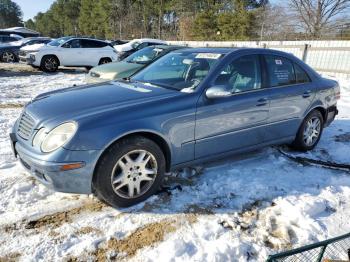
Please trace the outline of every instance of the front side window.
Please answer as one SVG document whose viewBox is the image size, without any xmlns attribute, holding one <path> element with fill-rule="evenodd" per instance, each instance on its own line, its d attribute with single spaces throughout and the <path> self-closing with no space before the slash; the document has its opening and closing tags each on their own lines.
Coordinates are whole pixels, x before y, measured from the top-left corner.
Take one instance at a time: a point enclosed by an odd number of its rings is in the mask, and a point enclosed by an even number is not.
<svg viewBox="0 0 350 262">
<path fill-rule="evenodd" d="M 208 74 L 209 70 L 213 67 L 222 56 L 222 54 L 216 53 L 180 52 L 172 52 L 159 59 L 135 75 L 132 80 L 138 81 L 171 88 L 173 89 L 180 90 L 187 88 L 194 90 Z"/>
<path fill-rule="evenodd" d="M 261 73 L 259 55 L 246 55 L 248 56 L 243 56 L 229 63 L 215 80 L 215 85 L 220 85 L 225 86 L 226 90 L 232 93 L 238 93 L 260 89 L 261 87 Z"/>
<path fill-rule="evenodd" d="M 265 55 L 265 59 L 267 64 L 268 74 L 270 82 L 270 87 L 275 87 L 288 85 L 295 84 L 296 82 L 293 64 L 289 59 L 283 57 L 271 55 Z"/>
<path fill-rule="evenodd" d="M 138 51 L 127 57 L 124 61 L 126 62 L 133 63 L 146 64 L 153 60 L 161 54 L 164 50 L 160 48 L 152 47 L 147 47 Z"/>
<path fill-rule="evenodd" d="M 74 39 L 70 41 L 69 41 L 63 45 L 62 46 L 62 47 L 67 48 L 81 48 L 81 43 L 80 39 Z"/>
</svg>

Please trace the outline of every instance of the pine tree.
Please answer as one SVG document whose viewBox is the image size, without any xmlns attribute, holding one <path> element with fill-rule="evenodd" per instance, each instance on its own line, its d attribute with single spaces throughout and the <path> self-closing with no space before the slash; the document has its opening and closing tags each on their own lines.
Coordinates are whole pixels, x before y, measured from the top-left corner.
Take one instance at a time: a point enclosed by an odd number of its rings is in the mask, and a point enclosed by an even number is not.
<svg viewBox="0 0 350 262">
<path fill-rule="evenodd" d="M 22 12 L 20 7 L 14 2 L 10 0 L 0 0 L 0 28 L 6 28 L 10 27 L 21 26 L 23 25 L 22 20 Z"/>
</svg>

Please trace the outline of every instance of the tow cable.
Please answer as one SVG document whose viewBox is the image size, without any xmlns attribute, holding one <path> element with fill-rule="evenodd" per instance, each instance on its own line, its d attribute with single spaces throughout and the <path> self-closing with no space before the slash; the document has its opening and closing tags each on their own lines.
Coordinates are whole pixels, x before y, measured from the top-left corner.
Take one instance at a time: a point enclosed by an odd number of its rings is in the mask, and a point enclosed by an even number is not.
<svg viewBox="0 0 350 262">
<path fill-rule="evenodd" d="M 350 172 L 350 165 L 348 164 L 337 163 L 329 161 L 325 161 L 307 158 L 298 156 L 294 156 L 284 151 L 283 148 L 279 147 L 277 149 L 281 154 L 289 159 L 301 164 L 306 164 L 316 166 L 337 170 L 343 171 Z"/>
</svg>

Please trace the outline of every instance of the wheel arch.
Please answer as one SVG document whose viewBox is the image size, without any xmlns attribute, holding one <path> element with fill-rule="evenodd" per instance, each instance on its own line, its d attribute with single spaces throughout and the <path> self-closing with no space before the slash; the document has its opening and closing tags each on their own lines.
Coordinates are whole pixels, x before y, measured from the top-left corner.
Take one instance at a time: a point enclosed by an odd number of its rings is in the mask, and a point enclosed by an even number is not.
<svg viewBox="0 0 350 262">
<path fill-rule="evenodd" d="M 322 116 L 324 121 L 326 121 L 327 117 L 327 110 L 324 106 L 320 105 L 316 105 L 310 109 L 304 116 L 304 118 L 311 113 L 311 112 L 316 110 L 320 112 Z"/>
<path fill-rule="evenodd" d="M 104 59 L 108 59 L 111 63 L 113 61 L 111 57 L 105 56 L 107 57 L 101 57 L 99 60 L 98 64 L 100 65 L 102 60 Z"/>
<path fill-rule="evenodd" d="M 96 177 L 96 170 L 103 155 L 107 152 L 109 148 L 119 141 L 123 139 L 124 139 L 137 136 L 141 136 L 149 139 L 156 143 L 161 149 L 164 154 L 164 155 L 166 162 L 166 172 L 169 172 L 171 165 L 171 151 L 169 143 L 161 135 L 154 132 L 148 131 L 138 131 L 134 132 L 131 132 L 120 136 L 107 145 L 102 151 L 98 158 L 94 167 L 93 175 L 92 180 L 92 185 Z"/>
<path fill-rule="evenodd" d="M 45 54 L 47 55 L 43 55 L 40 60 L 40 66 L 42 63 L 44 58 L 47 57 L 53 56 L 54 57 L 58 60 L 58 66 L 60 66 L 60 60 L 57 55 L 53 54 Z"/>
</svg>

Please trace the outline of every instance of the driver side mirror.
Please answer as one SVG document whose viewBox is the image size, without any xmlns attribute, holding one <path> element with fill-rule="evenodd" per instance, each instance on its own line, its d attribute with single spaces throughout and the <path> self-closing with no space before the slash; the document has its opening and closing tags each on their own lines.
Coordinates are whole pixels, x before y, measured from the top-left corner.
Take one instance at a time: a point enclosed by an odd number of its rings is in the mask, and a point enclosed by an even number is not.
<svg viewBox="0 0 350 262">
<path fill-rule="evenodd" d="M 64 48 L 71 48 L 70 44 L 68 43 L 63 44 L 61 47 Z"/>
<path fill-rule="evenodd" d="M 227 87 L 224 85 L 216 85 L 218 86 L 213 86 L 207 89 L 206 92 L 206 97 L 210 99 L 219 98 L 228 97 L 232 95 L 232 93 L 228 91 L 227 92 Z"/>
</svg>

